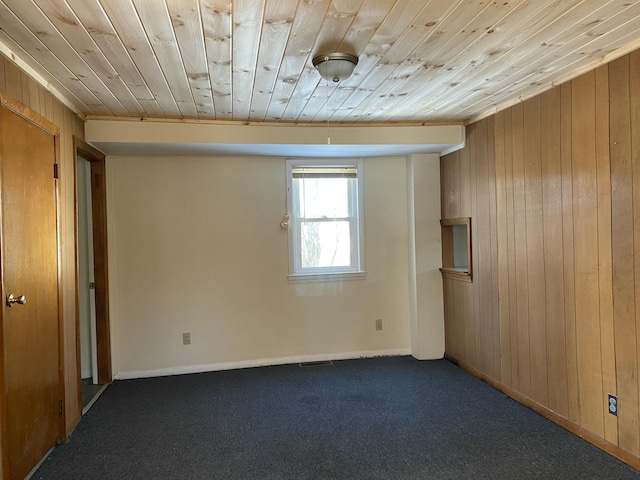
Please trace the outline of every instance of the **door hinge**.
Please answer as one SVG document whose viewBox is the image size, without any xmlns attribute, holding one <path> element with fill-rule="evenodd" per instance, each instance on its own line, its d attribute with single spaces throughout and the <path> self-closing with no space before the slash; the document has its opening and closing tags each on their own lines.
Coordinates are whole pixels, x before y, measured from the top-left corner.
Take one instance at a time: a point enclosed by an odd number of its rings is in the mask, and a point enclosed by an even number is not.
<svg viewBox="0 0 640 480">
<path fill-rule="evenodd" d="M 54 179 L 58 179 L 59 177 L 59 170 L 57 162 L 56 164 L 55 162 L 53 166 L 54 168 Z"/>
<path fill-rule="evenodd" d="M 89 285 L 89 289 L 95 289 L 95 284 L 94 282 L 90 282 Z"/>
<path fill-rule="evenodd" d="M 64 412 L 64 402 L 63 400 L 59 400 L 58 405 L 59 415 L 62 415 Z"/>
</svg>

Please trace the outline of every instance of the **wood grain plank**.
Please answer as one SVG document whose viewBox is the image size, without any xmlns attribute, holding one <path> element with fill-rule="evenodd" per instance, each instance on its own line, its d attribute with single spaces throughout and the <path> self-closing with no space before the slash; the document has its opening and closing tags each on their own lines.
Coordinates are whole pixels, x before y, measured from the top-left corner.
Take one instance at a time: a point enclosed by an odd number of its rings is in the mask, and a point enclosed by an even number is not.
<svg viewBox="0 0 640 480">
<path fill-rule="evenodd" d="M 327 86 L 327 82 L 322 81 L 309 61 L 297 83 L 294 92 L 290 97 L 283 115 L 284 120 L 297 121 L 312 121 L 320 109 L 324 106 L 328 96 L 330 97 L 337 86 L 333 85 Z M 322 26 L 318 33 L 310 52 L 314 56 L 324 53 L 338 51 L 343 40 L 362 5 L 364 0 L 341 0 L 337 2 L 331 2 Z M 334 101 L 332 111 L 338 103 Z"/>
<path fill-rule="evenodd" d="M 452 181 L 450 172 L 451 168 L 451 158 L 459 153 L 455 152 L 451 154 L 440 158 L 441 180 L 441 197 L 442 201 L 441 208 L 441 219 L 455 218 L 451 212 L 450 200 L 451 184 Z"/>
<path fill-rule="evenodd" d="M 460 179 L 460 157 L 459 152 L 455 152 L 450 158 L 449 163 L 449 173 L 450 179 L 448 200 L 451 218 L 461 218 L 460 199 L 460 192 L 461 188 Z"/>
<path fill-rule="evenodd" d="M 539 96 L 524 102 L 524 145 L 526 224 L 526 249 L 529 305 L 528 314 L 529 319 L 531 384 L 531 398 L 542 404 L 547 404 L 548 400 L 547 369 L 547 346 L 545 306 L 546 302 L 545 291 L 543 212 L 541 169 L 541 101 Z"/>
<path fill-rule="evenodd" d="M 16 99 L 22 100 L 22 83 L 21 72 L 15 64 L 11 62 L 5 62 L 5 89 L 8 94 Z"/>
<path fill-rule="evenodd" d="M 167 98 L 156 98 L 123 43 L 106 14 L 99 1 L 93 0 L 68 0 L 67 3 L 73 13 L 79 21 L 80 25 L 91 38 L 106 60 L 112 67 L 143 109 L 145 115 L 164 117 L 165 113 L 161 105 L 167 109 L 166 114 L 178 115 L 177 107 L 170 94 Z"/>
<path fill-rule="evenodd" d="M 331 2 L 301 2 L 298 7 L 293 23 L 293 29 L 296 34 L 290 35 L 287 43 L 279 70 L 277 80 L 267 114 L 268 118 L 278 120 L 282 119 L 299 81 L 308 82 L 307 88 L 311 91 L 314 79 L 317 84 L 317 77 L 313 78 L 309 69 L 312 56 L 319 52 L 313 50 L 318 35 L 322 27 L 324 19 Z"/>
<path fill-rule="evenodd" d="M 12 46 L 19 51 L 29 52 L 29 56 L 39 63 L 48 67 L 43 76 L 54 85 L 58 86 L 61 92 L 68 93 L 69 98 L 73 99 L 79 107 L 85 108 L 85 111 L 99 112 L 107 115 L 109 111 L 82 82 L 80 82 L 78 77 L 73 73 L 32 33 L 25 26 L 4 4 L 0 3 L 0 18 L 7 19 L 0 32 L 0 39 L 4 44 Z"/>
<path fill-rule="evenodd" d="M 466 283 L 459 281 L 451 280 L 451 284 L 453 288 L 453 310 L 455 321 L 452 330 L 453 337 L 453 342 L 455 346 L 455 350 L 456 358 L 465 358 L 465 333 L 464 329 L 465 325 L 465 312 L 464 291 L 467 285 Z"/>
<path fill-rule="evenodd" d="M 612 213 L 611 194 L 611 170 L 609 150 L 609 98 L 608 67 L 604 66 L 596 70 L 596 146 L 598 205 L 599 291 L 602 370 L 603 394 L 615 393 L 617 388 L 616 383 L 615 340 L 613 315 L 612 256 L 611 238 L 612 226 L 611 221 Z M 618 422 L 616 417 L 604 414 L 604 438 L 613 443 L 617 443 L 618 437 Z"/>
<path fill-rule="evenodd" d="M 472 65 L 474 83 L 482 77 L 486 82 L 479 83 L 465 103 L 472 105 L 478 102 L 482 102 L 481 97 L 494 90 L 496 84 L 500 84 L 509 76 L 505 72 L 514 61 L 524 58 L 534 58 L 550 48 L 559 48 L 560 39 L 569 27 L 576 32 L 576 25 L 580 20 L 580 15 L 585 16 L 584 11 L 594 9 L 585 2 L 528 2 L 520 5 L 504 24 L 497 24 L 494 28 L 498 34 L 491 37 L 498 42 L 476 53 L 475 57 L 466 59 L 468 65 Z M 464 98 L 459 90 L 451 89 L 446 93 L 448 98 L 447 105 L 453 105 Z M 453 64 L 448 67 L 459 71 L 465 64 Z M 420 103 L 425 108 L 429 108 L 427 104 Z M 537 51 L 541 46 L 548 47 Z M 517 57 L 520 53 L 525 57 Z M 513 77 L 508 77 L 513 81 Z"/>
<path fill-rule="evenodd" d="M 492 339 L 493 371 L 496 379 L 501 380 L 501 345 L 500 341 L 501 337 L 499 311 L 498 256 L 497 225 L 496 173 L 495 130 L 494 125 L 495 117 L 488 117 L 488 136 L 489 180 L 488 184 L 489 190 L 489 203 L 490 249 L 491 291 Z"/>
<path fill-rule="evenodd" d="M 600 350 L 600 335 L 598 273 L 597 178 L 596 148 L 595 143 L 596 130 L 595 87 L 595 75 L 591 73 L 580 77 L 572 82 L 572 150 L 573 158 L 580 160 L 573 162 L 573 206 L 574 224 L 576 315 L 576 332 L 580 394 L 580 424 L 600 436 L 604 436 L 604 410 L 602 386 L 602 370 L 601 357 L 592 353 Z"/>
<path fill-rule="evenodd" d="M 186 73 L 193 99 L 196 105 L 198 116 L 215 117 L 212 89 L 209 76 L 209 67 L 205 47 L 205 43 L 200 9 L 198 0 L 165 0 L 167 5 L 169 15 L 183 67 Z"/>
<path fill-rule="evenodd" d="M 28 102 L 25 102 L 28 106 L 37 112 L 40 112 L 40 94 L 41 88 L 33 78 L 28 77 L 27 85 L 28 97 Z"/>
<path fill-rule="evenodd" d="M 634 378 L 638 383 L 637 388 L 640 388 L 640 380 L 637 379 L 640 372 L 640 352 L 637 351 L 640 344 L 640 255 L 637 254 L 640 250 L 640 210 L 636 207 L 640 190 L 640 90 L 637 80 L 640 73 L 640 56 L 637 51 L 629 54 L 629 100 L 631 128 L 631 160 L 633 171 L 633 178 L 634 212 L 633 216 L 634 226 L 634 255 L 635 295 L 636 346 L 637 368 Z M 632 451 L 637 456 L 640 442 L 638 426 L 640 414 L 640 405 L 636 404 L 638 408 L 635 412 L 630 412 L 627 418 L 631 417 L 631 422 L 633 426 L 625 425 L 625 428 L 631 430 L 635 427 L 636 438 L 629 449 L 629 444 L 625 448 Z M 624 434 L 629 436 L 632 431 Z"/>
<path fill-rule="evenodd" d="M 484 34 L 474 42 L 469 44 L 447 63 L 435 63 L 434 66 L 443 65 L 438 69 L 430 69 L 429 76 L 421 79 L 431 83 L 436 81 L 443 96 L 444 101 L 438 102 L 443 108 L 464 97 L 458 88 L 459 80 L 458 71 L 471 69 L 475 73 L 489 80 L 496 73 L 490 67 L 495 58 L 499 58 L 501 54 L 517 45 L 548 22 L 557 14 L 557 10 L 550 11 L 550 4 L 541 2 L 521 2 L 513 5 L 508 1 L 502 17 L 496 16 L 492 21 L 485 24 Z M 434 99 L 425 95 L 414 100 L 423 108 L 428 109 L 434 108 Z M 565 10 L 567 5 L 561 5 Z M 482 83 L 477 87 L 482 89 Z"/>
<path fill-rule="evenodd" d="M 255 75 L 255 66 L 257 62 L 260 40 L 260 34 L 264 16 L 265 0 L 237 0 L 233 6 L 232 59 L 233 116 L 237 118 L 248 118 L 251 104 Z"/>
<path fill-rule="evenodd" d="M 617 387 L 619 398 L 624 398 L 631 405 L 619 413 L 619 445 L 638 456 L 638 348 L 637 343 L 638 327 L 639 269 L 638 248 L 640 244 L 637 236 L 639 232 L 636 223 L 639 215 L 634 205 L 640 170 L 640 165 L 632 142 L 636 139 L 632 122 L 638 122 L 637 111 L 632 109 L 630 101 L 638 102 L 637 89 L 633 87 L 630 56 L 626 56 L 611 63 L 609 69 L 611 128 L 610 141 L 611 163 L 612 211 L 613 288 L 614 320 L 617 375 Z M 633 211 L 633 224 L 628 216 Z M 634 74 L 638 73 L 634 60 Z"/>
<path fill-rule="evenodd" d="M 216 119 L 232 119 L 232 11 L 231 3 L 227 0 L 201 0 L 200 4 L 205 42 L 206 54 L 208 61 L 210 78 Z"/>
<path fill-rule="evenodd" d="M 495 160 L 496 194 L 497 222 L 497 230 L 498 298 L 499 312 L 500 376 L 502 383 L 508 386 L 512 385 L 511 335 L 509 281 L 509 267 L 507 197 L 506 161 L 505 142 L 505 126 L 506 116 L 505 112 L 500 112 L 494 116 Z"/>
<path fill-rule="evenodd" d="M 0 90 L 6 91 L 5 69 L 5 62 L 6 62 L 10 61 L 3 56 L 5 55 L 0 54 Z"/>
<path fill-rule="evenodd" d="M 506 42 L 507 38 L 503 36 L 501 24 L 515 12 L 522 3 L 531 3 L 516 0 L 505 2 L 460 2 L 437 27 L 436 33 L 421 41 L 408 58 L 392 73 L 391 78 L 402 78 L 407 75 L 411 76 L 413 81 L 419 84 L 430 84 L 437 83 L 441 90 L 444 98 L 457 88 L 455 84 L 460 83 L 460 78 L 451 79 L 451 72 L 474 67 L 478 60 L 472 56 L 482 51 L 483 57 L 487 57 L 486 51 L 494 51 L 494 42 Z M 404 98 L 399 99 L 400 104 L 407 102 L 421 102 L 425 97 L 433 101 L 433 95 L 425 92 L 423 94 L 413 95 L 411 100 Z M 394 89 L 393 83 L 388 80 L 373 94 L 379 98 L 388 93 L 388 89 Z M 388 116 L 383 116 L 383 120 L 392 120 L 394 116 L 392 111 Z M 376 109 L 378 100 L 374 97 L 370 103 Z M 427 101 L 423 108 L 429 109 L 432 102 Z M 473 53 L 469 52 L 476 44 L 478 49 Z M 416 58 L 422 60 L 417 63 Z"/>
<path fill-rule="evenodd" d="M 108 20 L 108 24 L 104 22 L 95 24 L 96 34 L 100 35 L 104 32 L 110 32 L 109 23 L 112 27 L 119 42 L 123 45 L 151 93 L 166 116 L 193 116 L 193 106 L 189 105 L 184 111 L 180 109 L 148 39 L 140 18 L 132 2 L 120 2 L 116 3 L 103 0 L 99 0 L 99 8 L 88 10 L 86 14 L 91 16 L 93 22 L 98 22 L 101 14 L 95 10 L 103 11 Z M 91 4 L 95 0 L 70 0 L 72 6 L 76 7 L 76 11 L 84 11 L 85 7 L 84 2 Z M 87 23 L 87 29 L 91 28 L 92 24 Z"/>
<path fill-rule="evenodd" d="M 543 212 L 544 252 L 544 271 L 548 394 L 548 408 L 567 418 L 568 412 L 566 338 L 564 284 L 564 269 L 562 191 L 561 140 L 561 88 L 554 88 L 541 96 L 541 139 L 541 167 Z"/>
<path fill-rule="evenodd" d="M 471 196 L 470 173 L 470 158 L 468 148 L 464 148 L 458 151 L 460 158 L 460 181 L 461 185 L 460 192 L 460 217 L 471 217 Z"/>
<path fill-rule="evenodd" d="M 268 109 L 274 90 L 278 74 L 278 68 L 282 61 L 287 43 L 291 32 L 297 4 L 282 2 L 267 2 L 265 9 L 264 19 L 256 67 L 254 91 L 251 102 L 250 118 L 256 120 L 265 120 Z"/>
<path fill-rule="evenodd" d="M 166 3 L 155 0 L 134 0 L 135 11 L 140 23 L 144 28 L 149 43 L 152 49 L 154 57 L 161 69 L 163 77 L 167 79 L 173 97 L 183 117 L 197 118 L 199 108 L 195 103 L 206 103 L 201 95 L 195 96 L 191 89 L 190 80 L 185 69 Z M 202 79 L 195 79 L 196 85 L 202 84 Z"/>
<path fill-rule="evenodd" d="M 617 394 L 631 407 L 620 409 L 618 416 L 618 443 L 620 447 L 638 456 L 638 356 L 636 319 L 637 315 L 636 256 L 636 247 L 634 243 L 635 228 L 629 217 L 629 212 L 633 212 L 635 170 L 632 160 L 630 94 L 630 66 L 629 57 L 624 57 L 609 64 L 610 118 L 611 185 L 612 191 L 612 222 L 613 308 L 615 336 L 617 378 Z"/>
<path fill-rule="evenodd" d="M 595 61 L 608 55 L 638 38 L 639 27 L 636 18 L 640 10 L 640 5 L 627 2 L 615 2 L 605 9 L 593 12 L 582 20 L 574 29 L 575 35 L 565 38 L 562 44 L 562 51 L 552 55 L 548 53 L 545 59 L 534 65 L 520 62 L 520 69 L 513 72 L 521 76 L 520 85 L 528 85 L 532 83 L 545 84 L 551 77 L 558 81 L 578 70 L 578 65 L 586 60 Z M 544 65 L 546 75 L 539 75 L 541 65 Z M 504 90 L 508 95 L 513 86 Z"/>
<path fill-rule="evenodd" d="M 359 96 L 361 100 L 358 107 L 353 110 L 353 116 L 365 120 L 372 115 L 385 120 L 391 116 L 389 98 L 396 105 L 402 104 L 412 91 L 411 84 L 401 80 L 411 78 L 419 84 L 424 84 L 420 77 L 421 69 L 427 68 L 439 49 L 444 46 L 442 44 L 453 37 L 445 32 L 460 32 L 462 26 L 485 8 L 479 3 L 456 1 L 458 2 L 430 2 L 427 8 L 423 9 L 411 24 L 420 26 L 421 38 L 415 38 L 417 28 L 410 29 L 396 39 L 384 53 L 375 68 L 364 72 L 366 76 L 358 89 L 357 93 L 368 92 L 366 100 Z M 348 105 L 354 102 L 350 97 Z"/>
<path fill-rule="evenodd" d="M 89 34 L 73 11 L 66 2 L 52 2 L 48 0 L 33 0 L 48 19 L 55 21 L 57 32 L 62 35 L 68 44 L 76 51 L 93 75 L 100 80 L 103 85 L 118 101 L 128 115 L 139 115 L 143 110 L 136 98 L 122 79 L 121 75 L 115 69 Z M 65 48 L 61 44 L 59 48 Z"/>
<path fill-rule="evenodd" d="M 397 102 L 407 93 L 406 78 L 398 69 L 410 53 L 424 40 L 437 32 L 437 26 L 441 24 L 452 10 L 462 2 L 438 2 L 430 1 L 425 3 L 415 2 L 396 2 L 393 9 L 380 25 L 368 44 L 361 52 L 362 61 L 358 67 L 358 79 L 349 81 L 349 85 L 358 88 L 350 88 L 346 96 L 341 97 L 341 109 L 330 117 L 335 121 L 340 121 L 347 117 L 367 119 L 368 104 L 377 97 L 392 98 Z M 378 91 L 389 76 L 395 78 L 396 91 Z M 415 63 L 419 64 L 418 56 L 415 56 Z"/>
<path fill-rule="evenodd" d="M 573 201 L 573 181 L 572 114 L 572 84 L 568 83 L 561 86 L 561 153 L 562 190 L 563 244 L 564 294 L 565 298 L 564 309 L 566 331 L 568 410 L 568 419 L 578 424 L 580 416 L 579 391 L 575 302 L 575 257 L 574 234 Z"/>
<path fill-rule="evenodd" d="M 34 2 L 12 2 L 10 12 L 33 32 L 37 33 L 37 38 L 58 60 L 64 64 L 69 71 L 72 69 L 77 80 L 86 86 L 111 113 L 117 115 L 127 115 L 127 111 L 113 93 L 88 65 L 78 52 L 69 46 L 67 41 L 53 25 L 47 17 Z M 51 62 L 51 57 L 49 53 L 45 56 L 47 65 Z M 35 52 L 38 53 L 37 46 Z"/>
<path fill-rule="evenodd" d="M 354 53 L 358 55 L 365 50 L 372 41 L 379 27 L 394 7 L 398 8 L 398 2 L 391 2 L 383 0 L 366 0 L 360 7 L 338 47 L 339 51 L 344 51 Z M 339 87 L 329 92 L 331 96 L 329 107 L 325 106 L 326 102 L 320 84 L 302 113 L 306 117 L 314 116 L 314 121 L 323 121 L 328 117 L 335 121 L 340 121 L 344 116 L 352 114 L 352 109 L 343 103 L 359 88 L 359 84 L 370 69 L 369 62 L 365 61 L 358 64 L 357 73 L 340 83 Z M 406 1 L 407 5 L 401 8 L 405 11 L 411 11 L 421 6 Z"/>
<path fill-rule="evenodd" d="M 479 305 L 480 302 L 478 285 L 475 280 L 469 288 L 465 290 L 466 295 L 465 312 L 465 353 L 467 360 L 474 365 L 478 365 L 481 360 L 480 353 L 481 344 L 478 339 L 481 326 L 480 322 Z M 471 211 L 470 213 L 472 224 L 472 246 L 473 250 L 472 259 L 472 271 L 477 273 L 479 264 L 478 255 L 476 255 L 478 240 L 478 232 L 476 225 L 478 222 L 477 187 L 477 165 L 476 156 L 477 132 L 477 123 L 467 127 L 467 147 L 469 152 L 470 166 L 469 170 Z"/>
<path fill-rule="evenodd" d="M 518 389 L 519 381 L 519 357 L 518 334 L 517 281 L 516 270 L 515 227 L 514 199 L 513 156 L 513 136 L 512 109 L 508 109 L 504 112 L 505 120 L 505 141 L 505 174 L 506 208 L 505 213 L 507 225 L 507 243 L 505 247 L 507 251 L 508 263 L 509 326 L 510 332 L 510 351 L 511 373 L 510 386 Z"/>
<path fill-rule="evenodd" d="M 511 108 L 512 118 L 512 151 L 513 165 L 512 169 L 514 198 L 514 226 L 516 290 L 518 345 L 518 366 L 519 372 L 517 390 L 530 397 L 531 389 L 530 341 L 529 322 L 529 288 L 527 264 L 527 251 L 526 246 L 527 234 L 525 185 L 524 144 L 524 106 L 520 104 Z"/>
<path fill-rule="evenodd" d="M 29 76 L 25 72 L 21 71 L 20 76 L 20 80 L 22 84 L 22 98 L 18 98 L 19 101 L 28 106 L 30 101 L 29 82 Z"/>
<path fill-rule="evenodd" d="M 542 44 L 549 48 L 534 55 L 534 60 L 528 55 L 532 55 L 525 45 L 519 47 L 517 51 L 525 56 L 516 58 L 510 57 L 501 68 L 501 58 L 495 59 L 494 78 L 498 81 L 483 86 L 483 90 L 491 87 L 492 93 L 500 92 L 508 96 L 518 96 L 537 84 L 543 85 L 552 77 L 557 82 L 564 74 L 577 70 L 573 62 L 588 58 L 594 61 L 615 47 L 600 49 L 600 45 L 606 44 L 601 37 L 616 29 L 619 23 L 626 23 L 636 16 L 629 11 L 630 7 L 637 10 L 638 6 L 628 3 L 607 1 L 598 3 L 597 7 L 585 5 L 585 8 L 571 9 L 567 14 L 572 16 L 568 19 L 559 17 L 547 28 L 532 38 L 529 49 Z M 481 91 L 469 99 L 467 106 L 472 108 L 479 102 L 483 102 Z M 567 35 L 568 21 L 571 21 L 571 36 Z M 517 81 L 512 81 L 515 76 L 519 77 Z M 598 44 L 592 41 L 598 37 Z M 550 75 L 544 73 L 549 71 Z"/>
<path fill-rule="evenodd" d="M 453 333 L 457 319 L 454 313 L 454 300 L 453 285 L 454 281 L 443 277 L 444 312 L 445 326 L 445 352 L 454 358 L 458 358 L 454 334 Z"/>
<path fill-rule="evenodd" d="M 478 368 L 486 374 L 493 375 L 493 357 L 492 312 L 491 303 L 487 300 L 491 298 L 491 267 L 489 211 L 488 172 L 488 123 L 486 119 L 476 124 L 475 148 L 476 180 L 476 211 L 474 228 L 475 238 L 472 243 L 474 250 L 472 259 L 477 260 L 477 269 L 474 265 L 474 283 L 477 294 L 476 351 Z"/>
</svg>

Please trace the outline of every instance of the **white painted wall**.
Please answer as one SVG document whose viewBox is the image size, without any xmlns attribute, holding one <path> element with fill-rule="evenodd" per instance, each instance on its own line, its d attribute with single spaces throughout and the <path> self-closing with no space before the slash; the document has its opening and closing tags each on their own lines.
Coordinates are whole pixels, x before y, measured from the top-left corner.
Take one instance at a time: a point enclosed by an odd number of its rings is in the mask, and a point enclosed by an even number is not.
<svg viewBox="0 0 640 480">
<path fill-rule="evenodd" d="M 441 229 L 439 221 L 441 213 L 440 198 L 440 160 L 438 155 L 426 154 L 417 154 L 407 157 L 407 178 L 409 246 L 408 258 L 409 262 L 409 297 L 411 333 L 411 348 L 413 356 L 420 360 L 437 359 L 444 357 L 445 342 L 444 331 L 444 307 L 442 277 L 439 269 L 442 265 Z"/>
<path fill-rule="evenodd" d="M 407 158 L 366 158 L 364 164 L 366 265 L 368 273 L 366 280 L 288 284 L 287 232 L 279 227 L 285 208 L 285 159 L 261 157 L 189 158 L 109 157 L 107 161 L 111 311 L 114 369 L 118 378 L 175 373 L 293 361 L 394 353 L 410 353 L 410 298 Z M 191 332 L 192 345 L 182 346 L 182 332 Z M 383 318 L 384 330 L 375 331 L 376 318 Z M 431 207 L 434 215 L 439 219 L 439 202 Z"/>
</svg>

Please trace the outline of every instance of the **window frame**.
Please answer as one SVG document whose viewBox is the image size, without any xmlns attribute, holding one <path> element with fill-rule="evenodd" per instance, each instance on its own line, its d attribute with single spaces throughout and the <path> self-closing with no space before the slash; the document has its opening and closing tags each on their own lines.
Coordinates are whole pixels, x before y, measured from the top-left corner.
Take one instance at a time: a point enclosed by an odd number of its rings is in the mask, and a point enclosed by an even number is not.
<svg viewBox="0 0 640 480">
<path fill-rule="evenodd" d="M 286 159 L 287 203 L 287 211 L 290 216 L 288 227 L 289 272 L 288 276 L 289 282 L 304 282 L 365 279 L 366 275 L 365 265 L 364 224 L 364 189 L 363 158 L 301 158 L 301 159 Z M 299 226 L 301 219 L 296 216 L 297 210 L 294 206 L 293 170 L 300 167 L 305 168 L 315 167 L 322 168 L 339 168 L 350 167 L 356 169 L 356 179 L 355 192 L 349 191 L 350 202 L 356 203 L 352 207 L 353 211 L 351 216 L 344 218 L 350 223 L 351 255 L 350 265 L 345 267 L 319 267 L 305 268 L 301 266 L 301 230 Z M 327 219 L 326 221 L 336 221 L 333 219 Z M 325 221 L 321 219 L 317 221 Z"/>
</svg>

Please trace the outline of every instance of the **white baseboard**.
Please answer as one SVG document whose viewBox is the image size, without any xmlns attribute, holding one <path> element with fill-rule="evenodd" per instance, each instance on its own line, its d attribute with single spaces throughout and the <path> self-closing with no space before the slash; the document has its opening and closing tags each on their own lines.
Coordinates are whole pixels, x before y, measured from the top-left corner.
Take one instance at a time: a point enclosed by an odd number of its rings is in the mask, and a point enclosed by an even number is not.
<svg viewBox="0 0 640 480">
<path fill-rule="evenodd" d="M 384 350 L 308 355 L 239 361 L 235 362 L 227 362 L 211 364 L 183 366 L 143 371 L 136 371 L 120 372 L 114 375 L 115 380 L 155 377 L 177 375 L 215 371 L 249 368 L 297 363 L 367 358 L 410 355 L 411 353 L 410 349 L 394 349 L 390 350 Z"/>
</svg>

